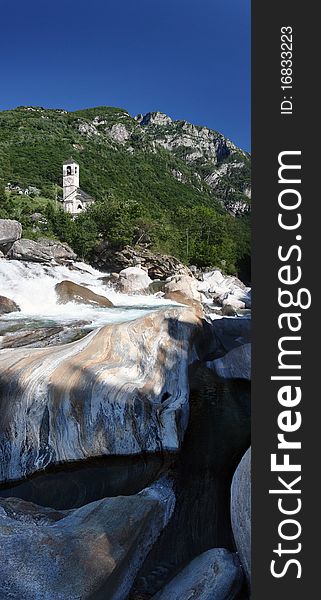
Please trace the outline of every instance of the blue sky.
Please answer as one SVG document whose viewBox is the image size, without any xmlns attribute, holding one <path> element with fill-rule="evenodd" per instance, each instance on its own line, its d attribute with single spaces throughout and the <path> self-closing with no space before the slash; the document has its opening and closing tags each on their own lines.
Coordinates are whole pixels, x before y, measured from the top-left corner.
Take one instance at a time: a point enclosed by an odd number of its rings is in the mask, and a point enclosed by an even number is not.
<svg viewBox="0 0 321 600">
<path fill-rule="evenodd" d="M 6 109 L 21 105 L 37 105 L 71 110 L 100 105 L 120 106 L 133 114 L 159 109 L 177 119 L 185 119 L 197 124 L 206 125 L 223 133 L 245 149 L 250 150 L 250 0 L 73 0 L 1 0 L 0 73 L 1 80 L 0 109 Z"/>
</svg>

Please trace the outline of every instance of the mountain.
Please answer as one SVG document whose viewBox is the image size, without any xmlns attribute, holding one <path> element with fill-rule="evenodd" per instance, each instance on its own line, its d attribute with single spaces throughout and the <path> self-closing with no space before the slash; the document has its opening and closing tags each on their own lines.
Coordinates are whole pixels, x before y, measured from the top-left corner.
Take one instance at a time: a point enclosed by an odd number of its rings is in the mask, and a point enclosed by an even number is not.
<svg viewBox="0 0 321 600">
<path fill-rule="evenodd" d="M 201 265 L 219 263 L 229 271 L 236 271 L 249 254 L 250 173 L 250 156 L 218 132 L 183 121 L 175 121 L 159 111 L 133 117 L 125 110 L 111 107 L 98 107 L 73 112 L 35 107 L 20 107 L 13 110 L 0 112 L 0 181 L 4 185 L 11 184 L 10 200 L 17 217 L 24 216 L 26 230 L 30 225 L 27 214 L 38 208 L 43 212 L 42 198 L 53 201 L 56 195 L 61 196 L 62 163 L 72 155 L 80 164 L 80 186 L 98 200 L 90 211 L 77 220 L 77 234 L 72 224 L 61 233 L 51 212 L 47 210 L 48 233 L 65 238 L 79 253 L 79 245 L 83 248 L 82 254 L 89 254 L 99 242 L 106 241 L 116 245 L 146 243 L 160 251 L 172 253 L 183 260 Z M 40 199 L 16 198 L 12 191 L 14 186 L 40 190 Z M 79 240 L 83 225 L 85 243 Z M 45 227 L 38 233 L 46 234 Z"/>
</svg>

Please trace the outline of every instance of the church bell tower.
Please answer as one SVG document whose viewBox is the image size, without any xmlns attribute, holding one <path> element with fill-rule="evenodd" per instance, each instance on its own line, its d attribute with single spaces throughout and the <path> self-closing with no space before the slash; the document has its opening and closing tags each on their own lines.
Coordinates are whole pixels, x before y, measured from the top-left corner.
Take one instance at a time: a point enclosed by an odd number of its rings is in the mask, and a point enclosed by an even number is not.
<svg viewBox="0 0 321 600">
<path fill-rule="evenodd" d="M 78 190 L 79 186 L 79 165 L 72 157 L 63 163 L 63 200 L 65 201 L 72 198 L 72 195 Z"/>
</svg>

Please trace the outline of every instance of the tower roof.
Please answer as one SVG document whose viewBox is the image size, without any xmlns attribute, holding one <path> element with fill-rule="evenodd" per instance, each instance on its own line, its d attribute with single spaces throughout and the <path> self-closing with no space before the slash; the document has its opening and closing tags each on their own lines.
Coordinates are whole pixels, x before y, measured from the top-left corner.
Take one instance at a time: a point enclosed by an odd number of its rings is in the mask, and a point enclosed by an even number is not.
<svg viewBox="0 0 321 600">
<path fill-rule="evenodd" d="M 69 159 L 63 162 L 63 165 L 65 165 L 73 163 L 78 165 L 79 163 L 74 159 L 72 158 L 74 157 L 70 157 Z"/>
</svg>

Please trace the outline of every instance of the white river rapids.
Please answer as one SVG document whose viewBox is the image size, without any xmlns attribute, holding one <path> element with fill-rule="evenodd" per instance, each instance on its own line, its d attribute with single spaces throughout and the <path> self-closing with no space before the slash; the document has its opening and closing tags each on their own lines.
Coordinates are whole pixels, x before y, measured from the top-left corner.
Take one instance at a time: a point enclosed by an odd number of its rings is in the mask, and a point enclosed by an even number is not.
<svg viewBox="0 0 321 600">
<path fill-rule="evenodd" d="M 138 295 L 130 296 L 118 293 L 103 283 L 101 279 L 105 274 L 83 263 L 74 263 L 72 270 L 67 266 L 53 266 L 27 262 L 0 260 L 0 295 L 5 296 L 16 302 L 22 311 L 5 315 L 6 320 L 23 321 L 22 327 L 26 327 L 28 323 L 35 327 L 38 323 L 42 325 L 62 324 L 76 322 L 80 320 L 88 321 L 88 327 L 93 328 L 110 323 L 132 320 L 162 306 L 174 303 L 151 295 Z M 64 280 L 69 280 L 86 287 L 94 292 L 111 300 L 115 308 L 98 308 L 72 302 L 65 304 L 58 304 L 55 289 L 56 284 Z"/>
</svg>

